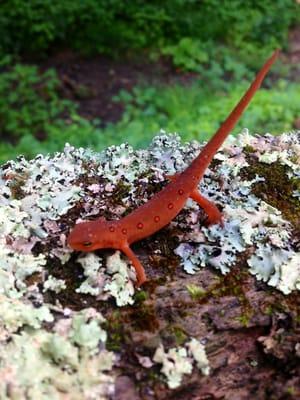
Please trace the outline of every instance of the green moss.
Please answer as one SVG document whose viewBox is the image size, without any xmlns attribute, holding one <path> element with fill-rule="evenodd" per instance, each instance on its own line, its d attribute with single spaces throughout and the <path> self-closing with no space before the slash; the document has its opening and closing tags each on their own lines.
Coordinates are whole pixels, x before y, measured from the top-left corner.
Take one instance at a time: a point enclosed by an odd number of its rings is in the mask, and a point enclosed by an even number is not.
<svg viewBox="0 0 300 400">
<path fill-rule="evenodd" d="M 114 351 L 120 351 L 122 342 L 123 340 L 123 326 L 121 314 L 119 310 L 115 311 L 111 314 L 111 315 L 107 317 L 107 322 L 103 325 L 108 334 L 107 338 L 106 345 L 107 350 Z"/>
<path fill-rule="evenodd" d="M 99 308 L 99 303 L 94 296 L 89 295 L 76 292 L 76 289 L 80 287 L 84 280 L 83 269 L 81 265 L 75 261 L 75 255 L 73 255 L 69 261 L 69 268 L 63 268 L 59 260 L 52 260 L 47 263 L 46 268 L 50 275 L 57 279 L 62 279 L 66 285 L 66 289 L 58 293 L 55 293 L 51 291 L 47 291 L 44 295 L 45 301 L 54 304 L 57 300 L 64 306 L 78 311 L 84 308 L 89 307 Z"/>
<path fill-rule="evenodd" d="M 143 290 L 136 292 L 134 296 L 134 298 L 135 304 L 139 304 L 144 302 L 144 301 L 148 299 L 148 293 Z"/>
<path fill-rule="evenodd" d="M 170 330 L 171 334 L 174 336 L 175 340 L 176 346 L 180 346 L 186 341 L 188 336 L 187 335 L 183 328 L 177 325 L 173 326 L 172 326 Z"/>
<path fill-rule="evenodd" d="M 252 187 L 252 192 L 259 198 L 267 202 L 272 206 L 278 209 L 282 212 L 284 218 L 291 222 L 295 228 L 296 232 L 300 235 L 300 203 L 298 199 L 293 196 L 293 192 L 300 189 L 300 184 L 299 179 L 288 179 L 287 177 L 288 167 L 277 162 L 270 165 L 262 162 L 258 162 L 251 157 L 247 157 L 247 159 L 249 166 L 242 169 L 241 173 L 241 177 L 248 180 L 254 179 L 256 175 L 262 177 L 266 180 L 254 183 Z"/>
<path fill-rule="evenodd" d="M 269 305 L 263 310 L 264 314 L 265 314 L 269 316 L 272 316 L 274 314 L 274 310 L 272 305 Z"/>
<path fill-rule="evenodd" d="M 244 283 L 248 278 L 249 274 L 248 271 L 243 270 L 237 266 L 224 276 L 219 277 L 219 281 L 207 289 L 203 294 L 203 295 L 197 298 L 198 303 L 203 304 L 207 303 L 211 298 L 215 299 L 224 297 L 229 296 L 233 296 L 237 298 L 241 306 L 243 314 L 241 315 L 242 320 L 252 318 L 253 310 L 245 294 Z"/>
<path fill-rule="evenodd" d="M 256 149 L 250 145 L 245 145 L 247 146 L 244 146 L 243 150 L 245 154 L 251 154 L 256 152 Z"/>
<path fill-rule="evenodd" d="M 292 386 L 291 386 L 286 389 L 288 390 L 286 390 L 288 395 L 291 396 L 295 396 L 297 394 L 297 390 Z"/>
<path fill-rule="evenodd" d="M 173 231 L 168 227 L 166 227 L 157 232 L 153 235 L 141 241 L 140 244 L 142 248 L 147 250 L 147 253 L 151 255 L 149 258 L 150 264 L 155 271 L 158 278 L 156 285 L 158 285 L 160 282 L 164 284 L 166 281 L 166 276 L 170 276 L 172 279 L 176 277 L 176 272 L 180 262 L 178 256 L 174 253 L 174 249 L 179 246 L 179 242 L 178 237 L 175 236 Z M 158 273 L 161 273 L 162 276 L 158 277 Z"/>
<path fill-rule="evenodd" d="M 186 285 L 186 287 L 192 299 L 195 300 L 201 299 L 206 294 L 205 290 L 198 286 L 193 284 L 189 284 L 191 285 Z"/>
<path fill-rule="evenodd" d="M 123 198 L 124 198 L 128 195 L 131 188 L 131 185 L 124 182 L 125 181 L 120 180 L 116 185 L 114 190 L 109 200 L 112 205 L 119 205 L 123 203 Z"/>
<path fill-rule="evenodd" d="M 250 319 L 252 314 L 250 315 L 244 314 L 238 317 L 236 317 L 236 320 L 241 323 L 244 327 L 248 327 Z"/>
<path fill-rule="evenodd" d="M 151 304 L 139 303 L 141 304 L 136 305 L 131 309 L 130 316 L 131 322 L 134 328 L 138 330 L 154 332 L 159 327 L 159 323 L 156 314 L 154 306 Z"/>
</svg>

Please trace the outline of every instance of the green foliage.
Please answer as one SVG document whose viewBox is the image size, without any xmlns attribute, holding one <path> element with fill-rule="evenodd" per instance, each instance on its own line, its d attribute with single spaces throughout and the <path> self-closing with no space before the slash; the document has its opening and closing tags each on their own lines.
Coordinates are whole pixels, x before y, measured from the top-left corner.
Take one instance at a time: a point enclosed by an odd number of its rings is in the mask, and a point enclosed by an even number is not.
<svg viewBox="0 0 300 400">
<path fill-rule="evenodd" d="M 199 71 L 202 64 L 206 64 L 209 60 L 208 49 L 207 43 L 203 43 L 199 40 L 187 37 L 183 37 L 178 43 L 179 44 L 171 45 L 162 48 L 162 54 L 171 56 L 173 60 L 174 65 L 190 71 Z"/>
<path fill-rule="evenodd" d="M 202 81 L 187 87 L 177 85 L 170 87 L 138 87 L 134 89 L 132 94 L 121 92 L 118 98 L 127 104 L 122 121 L 116 126 L 123 127 L 124 135 L 130 135 L 130 142 L 138 146 L 144 145 L 149 136 L 148 132 L 157 132 L 161 128 L 171 132 L 179 132 L 184 139 L 207 140 L 216 130 L 246 90 L 248 83 L 228 84 L 226 90 L 214 92 L 208 87 L 203 87 Z M 285 81 L 280 81 L 269 90 L 262 88 L 257 92 L 247 111 L 242 117 L 234 131 L 236 133 L 245 127 L 249 128 L 253 132 L 262 133 L 269 132 L 275 134 L 290 130 L 299 112 L 299 94 L 300 84 L 289 84 Z M 143 132 L 143 138 L 138 132 Z"/>
<path fill-rule="evenodd" d="M 125 111 L 121 120 L 116 124 L 109 124 L 106 128 L 101 129 L 91 122 L 79 116 L 74 111 L 67 120 L 59 118 L 46 125 L 47 139 L 42 142 L 36 139 L 32 133 L 28 132 L 14 145 L 2 141 L 0 145 L 0 161 L 4 161 L 23 153 L 28 157 L 32 157 L 39 153 L 61 151 L 67 142 L 78 147 L 90 147 L 96 150 L 100 150 L 112 144 L 119 144 L 126 141 L 135 147 L 144 147 L 149 143 L 153 136 L 163 129 L 169 132 L 179 132 L 184 140 L 196 139 L 201 141 L 208 140 L 217 129 L 246 89 L 248 84 L 244 83 L 228 85 L 227 90 L 214 93 L 208 88 L 204 88 L 201 82 L 195 83 L 188 87 L 176 85 L 172 87 L 136 87 L 132 93 L 121 92 L 117 100 L 125 103 Z M 300 84 L 289 84 L 285 81 L 280 81 L 270 89 L 260 88 L 248 109 L 233 132 L 235 134 L 245 127 L 249 128 L 252 133 L 262 133 L 269 132 L 274 134 L 291 130 L 293 122 L 298 116 Z"/>
<path fill-rule="evenodd" d="M 31 134 L 41 138 L 47 136 L 47 131 L 50 125 L 55 124 L 59 116 L 63 113 L 69 113 L 74 111 L 74 105 L 70 102 L 65 100 L 61 100 L 59 96 L 59 81 L 54 70 L 48 70 L 40 74 L 35 66 L 17 64 L 12 68 L 5 67 L 8 69 L 0 75 L 0 131 L 3 138 L 9 138 L 11 140 Z"/>
<path fill-rule="evenodd" d="M 10 52 L 15 54 L 32 53 L 39 54 L 57 46 L 67 46 L 86 52 L 101 52 L 117 54 L 121 50 L 133 50 L 178 45 L 180 53 L 190 54 L 196 47 L 196 59 L 205 57 L 206 51 L 201 57 L 197 40 L 203 45 L 210 41 L 224 43 L 236 49 L 246 49 L 244 55 L 248 55 L 248 44 L 252 45 L 254 50 L 272 45 L 283 45 L 286 40 L 289 27 L 300 20 L 299 9 L 295 0 L 282 0 L 275 2 L 271 0 L 253 0 L 246 2 L 242 0 L 204 0 L 175 0 L 163 2 L 156 0 L 151 1 L 137 0 L 126 1 L 120 0 L 7 0 L 0 3 L 0 53 Z"/>
<path fill-rule="evenodd" d="M 235 48 L 217 44 L 211 40 L 204 43 L 198 39 L 188 38 L 184 37 L 177 44 L 164 47 L 161 50 L 162 54 L 171 57 L 173 64 L 177 67 L 185 71 L 198 72 L 203 80 L 210 82 L 210 86 L 218 89 L 222 88 L 226 88 L 227 84 L 225 78 L 229 78 L 239 81 L 244 78 L 249 78 L 251 70 L 259 68 L 262 60 L 266 59 L 274 50 L 279 45 L 273 37 L 268 46 L 257 48 L 251 43 L 245 45 L 237 51 Z M 248 57 L 251 53 L 251 58 Z"/>
</svg>

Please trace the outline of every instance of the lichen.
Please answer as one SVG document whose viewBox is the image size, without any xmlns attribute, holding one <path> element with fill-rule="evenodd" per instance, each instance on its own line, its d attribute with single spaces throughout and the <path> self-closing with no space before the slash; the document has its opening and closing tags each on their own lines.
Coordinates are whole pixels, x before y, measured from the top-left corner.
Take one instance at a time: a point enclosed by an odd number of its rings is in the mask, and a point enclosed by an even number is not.
<svg viewBox="0 0 300 400">
<path fill-rule="evenodd" d="M 31 303 L 26 303 L 21 301 L 17 299 L 11 299 L 5 296 L 0 295 L 0 303 L 1 309 L 0 320 L 1 330 L 5 330 L 7 335 L 18 331 L 18 329 L 24 326 L 31 327 L 37 329 L 41 327 L 43 322 L 52 322 L 54 318 L 47 306 L 44 305 L 36 308 L 32 307 Z"/>
<path fill-rule="evenodd" d="M 84 255 L 77 259 L 77 262 L 82 266 L 86 279 L 81 283 L 80 287 L 75 290 L 79 293 L 91 294 L 91 295 L 103 298 L 103 294 L 105 283 L 106 278 L 104 269 L 102 266 L 102 259 L 94 253 L 89 253 Z"/>
<path fill-rule="evenodd" d="M 213 226 L 201 229 L 202 235 L 198 235 L 197 244 L 192 238 L 196 238 L 195 231 L 199 230 L 197 223 L 193 227 L 193 232 L 185 235 L 184 239 L 174 252 L 181 257 L 183 267 L 187 273 L 194 273 L 205 265 L 210 265 L 220 269 L 222 273 L 228 273 L 230 269 L 235 263 L 237 255 L 254 246 L 258 250 L 248 258 L 251 273 L 280 290 L 284 289 L 285 294 L 289 293 L 297 288 L 297 275 L 293 279 L 294 284 L 286 284 L 282 283 L 287 277 L 283 277 L 282 267 L 288 258 L 298 257 L 292 240 L 294 227 L 281 215 L 287 215 L 251 193 L 252 188 L 261 182 L 265 182 L 265 177 L 261 177 L 256 173 L 250 181 L 241 179 L 236 173 L 243 168 L 248 168 L 249 164 L 244 162 L 240 163 L 242 149 L 251 144 L 252 154 L 256 154 L 260 161 L 275 162 L 279 159 L 286 169 L 285 181 L 291 180 L 294 186 L 297 179 L 299 183 L 299 149 L 298 138 L 296 134 L 285 135 L 275 138 L 268 136 L 258 138 L 252 137 L 246 131 L 236 139 L 226 142 L 222 153 L 218 153 L 216 158 L 222 162 L 215 172 L 215 179 L 218 179 L 218 175 L 222 177 L 222 192 L 209 172 L 200 185 L 201 192 L 218 201 L 223 205 L 224 226 Z M 262 154 L 269 154 L 273 148 L 283 148 L 284 152 L 281 156 L 263 158 Z M 260 253 L 262 246 L 267 247 L 269 256 L 278 257 L 274 266 L 270 260 L 266 263 L 267 255 L 263 256 Z M 286 254 L 286 257 L 280 257 L 279 254 Z"/>
<path fill-rule="evenodd" d="M 135 290 L 135 272 L 128 259 L 121 252 L 74 253 L 66 244 L 67 235 L 76 221 L 94 219 L 97 215 L 117 220 L 147 201 L 167 183 L 167 176 L 182 171 L 201 151 L 202 145 L 196 142 L 182 144 L 179 136 L 160 133 L 146 150 L 134 150 L 128 145 L 113 146 L 99 153 L 66 145 L 64 151 L 53 156 L 38 156 L 30 162 L 21 157 L 2 166 L 0 172 L 0 301 L 2 312 L 0 318 L 0 398 L 23 398 L 60 399 L 67 396 L 77 399 L 105 399 L 113 393 L 115 371 L 111 371 L 115 355 L 107 349 L 119 352 L 123 345 L 123 320 L 137 333 L 158 331 L 161 316 L 153 303 L 150 278 L 145 295 Z M 157 257 L 151 257 L 149 263 L 158 272 L 163 268 L 165 278 L 172 281 L 178 272 L 178 255 L 185 272 L 195 274 L 206 265 L 216 268 L 224 275 L 214 287 L 186 286 L 195 303 L 206 301 L 209 296 L 234 295 L 239 299 L 244 313 L 239 319 L 246 321 L 250 315 L 247 300 L 243 292 L 243 281 L 235 272 L 248 269 L 254 276 L 285 294 L 300 290 L 299 249 L 300 225 L 300 150 L 299 133 L 257 137 L 244 131 L 238 138 L 230 137 L 216 156 L 199 184 L 199 190 L 222 210 L 224 225 L 205 226 L 205 214 L 195 202 L 188 200 L 183 210 L 163 232 L 164 240 L 144 241 Z M 154 357 L 161 365 L 170 387 L 179 387 L 184 376 L 191 373 L 194 363 L 206 374 L 209 368 L 202 344 L 194 338 L 188 341 L 186 333 L 178 332 L 178 347 L 167 351 L 160 345 Z M 114 321 L 107 310 L 122 307 L 125 316 Z M 162 247 L 168 248 L 163 255 Z M 39 371 L 33 376 L 32 370 Z"/>
<path fill-rule="evenodd" d="M 121 259 L 120 252 L 115 252 L 113 256 L 108 257 L 107 262 L 107 270 L 108 274 L 112 275 L 112 280 L 105 285 L 104 290 L 109 292 L 116 300 L 117 306 L 122 306 L 134 303 L 133 294 L 134 296 L 134 289 L 133 282 L 130 278 L 130 276 L 135 277 L 135 274 L 133 270 L 129 271 L 127 264 L 124 260 Z"/>
<path fill-rule="evenodd" d="M 95 351 L 100 340 L 103 344 L 106 341 L 107 337 L 105 330 L 103 330 L 101 326 L 105 321 L 102 315 L 93 309 L 86 309 L 73 316 L 72 325 L 69 336 L 72 342 L 77 345 Z"/>
<path fill-rule="evenodd" d="M 104 343 L 106 339 L 106 332 L 100 327 L 105 321 L 101 315 L 94 310 L 88 309 L 78 313 L 74 313 L 56 322 L 52 332 L 42 329 L 42 323 L 47 322 L 53 322 L 54 318 L 46 305 L 35 309 L 30 303 L 26 304 L 18 300 L 13 300 L 2 296 L 1 300 L 0 371 L 0 399 L 18 398 L 61 399 L 65 396 L 70 396 L 75 399 L 106 399 L 114 392 L 114 375 L 106 373 L 112 369 L 114 361 L 114 354 L 104 349 L 100 349 L 99 344 Z"/>
<path fill-rule="evenodd" d="M 206 354 L 204 345 L 194 338 L 193 338 L 186 344 L 187 348 L 188 346 L 189 352 L 193 357 L 196 362 L 197 367 L 204 375 L 208 375 L 210 371 L 209 362 L 209 361 Z"/>
<path fill-rule="evenodd" d="M 55 292 L 55 293 L 59 293 L 62 290 L 66 289 L 66 283 L 64 280 L 60 279 L 58 279 L 50 275 L 44 283 L 44 287 L 43 289 L 44 291 L 51 290 Z"/>
<path fill-rule="evenodd" d="M 166 174 L 173 174 L 184 169 L 202 148 L 197 142 L 182 144 L 178 135 L 167 135 L 163 133 L 154 139 L 148 149 L 135 151 L 128 145 L 113 146 L 98 154 L 66 145 L 64 153 L 57 153 L 53 158 L 40 156 L 30 162 L 24 159 L 8 162 L 2 172 L 0 228 L 2 232 L 2 251 L 9 265 L 13 262 L 9 258 L 13 249 L 13 259 L 17 265 L 26 264 L 29 268 L 14 280 L 2 273 L 2 292 L 13 294 L 15 283 L 19 291 L 26 289 L 25 279 L 30 275 L 42 272 L 47 258 L 58 257 L 63 264 L 69 262 L 70 250 L 66 245 L 65 215 L 70 213 L 79 200 L 83 199 L 80 218 L 84 219 L 97 214 L 109 214 L 111 218 L 118 218 L 147 201 L 166 179 Z M 270 168 L 275 162 L 283 166 L 286 180 L 292 182 L 290 194 L 292 204 L 299 203 L 298 193 L 300 176 L 299 157 L 299 141 L 296 133 L 286 134 L 276 138 L 266 135 L 262 137 L 253 137 L 245 130 L 238 138 L 230 137 L 215 157 L 217 163 L 209 168 L 199 185 L 200 191 L 223 208 L 224 226 L 199 227 L 200 209 L 192 201 L 188 201 L 185 208 L 186 220 L 174 220 L 171 225 L 185 231 L 180 244 L 174 252 L 181 257 L 184 270 L 189 273 L 195 273 L 201 266 L 210 265 L 219 269 L 226 274 L 234 264 L 239 253 L 254 245 L 257 250 L 266 238 L 271 249 L 284 248 L 294 253 L 290 238 L 292 229 L 284 219 L 274 204 L 273 207 L 253 193 L 253 189 L 265 183 L 266 175 L 260 176 L 260 169 L 248 180 L 240 177 L 253 166 L 249 154 L 261 164 L 265 163 Z M 87 254 L 88 264 L 84 264 L 84 257 L 80 256 L 77 261 L 83 266 L 85 279 L 76 289 L 77 293 L 88 294 L 104 300 L 110 295 L 116 298 L 119 305 L 132 304 L 132 291 L 130 277 L 124 269 L 119 274 L 110 274 L 105 260 Z M 13 197 L 11 187 L 18 182 L 22 182 L 22 196 L 17 200 Z M 39 242 L 48 248 L 39 255 L 32 254 L 32 250 Z M 48 245 L 56 239 L 56 247 Z M 119 288 L 123 285 L 125 296 Z M 121 183 L 126 189 L 119 190 Z M 50 289 L 48 280 L 45 290 Z"/>
<path fill-rule="evenodd" d="M 153 361 L 156 363 L 162 364 L 161 371 L 166 377 L 169 388 L 174 389 L 181 385 L 184 375 L 191 374 L 193 369 L 193 363 L 195 362 L 198 369 L 205 375 L 209 375 L 209 362 L 206 355 L 204 347 L 197 339 L 193 338 L 183 346 L 176 348 L 171 348 L 166 352 L 162 344 L 157 348 L 153 357 Z"/>
</svg>

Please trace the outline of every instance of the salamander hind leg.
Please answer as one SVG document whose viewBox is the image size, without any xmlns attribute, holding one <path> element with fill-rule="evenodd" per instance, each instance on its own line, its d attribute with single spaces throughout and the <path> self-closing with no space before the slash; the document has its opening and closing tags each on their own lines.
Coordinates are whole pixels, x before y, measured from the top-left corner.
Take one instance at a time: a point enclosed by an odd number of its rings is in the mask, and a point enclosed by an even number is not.
<svg viewBox="0 0 300 400">
<path fill-rule="evenodd" d="M 222 214 L 219 210 L 216 205 L 207 199 L 203 196 L 196 189 L 191 193 L 190 198 L 191 198 L 198 203 L 203 210 L 204 210 L 208 217 L 206 223 L 208 225 L 217 224 L 221 224 L 223 227 L 223 223 Z"/>
<path fill-rule="evenodd" d="M 137 278 L 136 286 L 139 287 L 144 283 L 145 283 L 147 279 L 146 276 L 145 271 L 141 263 L 137 257 L 133 252 L 128 245 L 126 245 L 121 248 L 121 249 L 130 260 L 132 263 L 135 269 Z"/>
</svg>

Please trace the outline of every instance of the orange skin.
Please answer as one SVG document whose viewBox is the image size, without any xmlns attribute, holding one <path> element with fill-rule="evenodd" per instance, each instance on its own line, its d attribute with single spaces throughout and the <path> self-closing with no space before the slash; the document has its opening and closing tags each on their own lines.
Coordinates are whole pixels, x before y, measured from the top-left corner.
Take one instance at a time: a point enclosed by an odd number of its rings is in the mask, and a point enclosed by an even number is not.
<svg viewBox="0 0 300 400">
<path fill-rule="evenodd" d="M 146 281 L 146 275 L 142 265 L 137 257 L 130 248 L 131 244 L 153 234 L 165 226 L 178 215 L 184 206 L 188 198 L 193 198 L 204 210 L 208 217 L 207 222 L 211 224 L 222 223 L 222 214 L 214 204 L 200 194 L 197 189 L 198 184 L 210 162 L 239 119 L 245 109 L 260 86 L 265 76 L 278 56 L 280 50 L 276 50 L 266 62 L 242 98 L 212 138 L 204 147 L 201 152 L 184 171 L 169 178 L 171 182 L 166 185 L 162 190 L 157 193 L 146 203 L 136 209 L 125 217 L 115 221 L 109 221 L 102 217 L 92 221 L 78 223 L 69 234 L 67 242 L 73 249 L 86 252 L 106 248 L 118 249 L 125 253 L 131 261 L 136 271 L 138 287 Z"/>
</svg>

